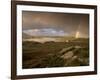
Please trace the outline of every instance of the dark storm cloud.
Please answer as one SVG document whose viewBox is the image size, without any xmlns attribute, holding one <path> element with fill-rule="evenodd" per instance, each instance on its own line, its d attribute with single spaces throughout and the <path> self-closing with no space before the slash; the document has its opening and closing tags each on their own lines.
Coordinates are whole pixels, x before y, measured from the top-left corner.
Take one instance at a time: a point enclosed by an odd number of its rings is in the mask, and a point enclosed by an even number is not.
<svg viewBox="0 0 100 80">
<path fill-rule="evenodd" d="M 89 26 L 89 15 L 85 14 L 75 14 L 61 13 L 57 13 L 45 12 L 41 12 L 27 11 L 23 11 L 22 14 L 22 19 L 23 31 L 25 30 L 27 33 L 27 30 L 33 29 L 34 32 L 34 29 L 38 29 L 39 30 L 44 29 L 48 30 L 45 32 L 50 32 L 49 36 L 51 33 L 49 30 L 52 29 L 57 32 L 57 31 L 61 30 L 64 32 L 62 33 L 68 34 L 72 36 L 74 36 L 77 30 L 78 31 L 79 31 L 81 36 L 84 37 L 88 37 L 88 35 L 89 31 L 88 33 L 89 28 L 88 30 Z M 42 33 L 40 30 L 41 34 L 42 34 Z"/>
</svg>

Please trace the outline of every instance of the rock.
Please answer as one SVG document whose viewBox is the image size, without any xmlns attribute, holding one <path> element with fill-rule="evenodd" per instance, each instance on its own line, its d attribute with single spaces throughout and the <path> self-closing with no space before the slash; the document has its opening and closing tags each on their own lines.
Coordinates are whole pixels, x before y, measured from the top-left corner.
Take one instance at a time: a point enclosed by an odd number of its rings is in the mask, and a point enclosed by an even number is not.
<svg viewBox="0 0 100 80">
<path fill-rule="evenodd" d="M 72 59 L 73 60 L 77 59 L 79 57 L 77 56 L 73 56 Z"/>
<path fill-rule="evenodd" d="M 76 49 L 80 49 L 82 47 L 80 46 L 75 46 Z"/>
<path fill-rule="evenodd" d="M 62 54 L 66 54 L 66 52 L 70 52 L 69 51 L 75 48 L 72 46 L 70 47 L 64 48 L 58 53 Z"/>
<path fill-rule="evenodd" d="M 71 58 L 74 54 L 72 51 L 70 51 L 66 53 L 62 56 L 60 57 L 66 59 L 67 59 Z"/>
</svg>

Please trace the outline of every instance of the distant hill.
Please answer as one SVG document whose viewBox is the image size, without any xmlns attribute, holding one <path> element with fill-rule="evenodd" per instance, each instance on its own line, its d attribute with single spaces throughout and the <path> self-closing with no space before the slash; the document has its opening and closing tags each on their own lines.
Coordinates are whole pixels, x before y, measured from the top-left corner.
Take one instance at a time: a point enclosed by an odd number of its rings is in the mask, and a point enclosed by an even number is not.
<svg viewBox="0 0 100 80">
<path fill-rule="evenodd" d="M 74 37 L 70 36 L 33 36 L 30 38 L 39 38 L 37 39 L 41 38 L 39 39 L 44 38 L 52 38 L 59 39 L 63 39 L 66 40 L 64 39 L 71 40 L 76 39 Z"/>
</svg>

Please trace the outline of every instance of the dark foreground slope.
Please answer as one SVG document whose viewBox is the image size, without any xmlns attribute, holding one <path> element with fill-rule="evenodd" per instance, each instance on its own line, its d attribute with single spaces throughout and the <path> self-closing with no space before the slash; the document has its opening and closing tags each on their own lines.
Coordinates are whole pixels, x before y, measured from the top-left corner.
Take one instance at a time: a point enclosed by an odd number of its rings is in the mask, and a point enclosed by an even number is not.
<svg viewBox="0 0 100 80">
<path fill-rule="evenodd" d="M 23 41 L 23 55 L 22 53 L 23 57 L 22 56 L 23 60 L 23 62 L 22 60 L 23 65 L 22 67 L 27 69 L 28 68 L 38 68 L 53 67 L 61 67 L 76 66 L 85 66 L 89 65 L 89 54 L 88 39 L 77 39 L 67 42 L 52 42 L 54 41 L 42 43 L 30 41 Z"/>
</svg>

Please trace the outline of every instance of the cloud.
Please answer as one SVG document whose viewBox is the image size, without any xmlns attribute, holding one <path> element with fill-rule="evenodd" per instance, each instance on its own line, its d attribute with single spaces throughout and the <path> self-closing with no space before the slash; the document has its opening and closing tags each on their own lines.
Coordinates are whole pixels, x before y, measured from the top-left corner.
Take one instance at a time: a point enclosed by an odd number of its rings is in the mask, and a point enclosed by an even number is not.
<svg viewBox="0 0 100 80">
<path fill-rule="evenodd" d="M 23 11 L 22 14 L 22 28 L 23 32 L 27 33 L 27 34 L 35 36 L 37 35 L 38 36 L 49 36 L 53 35 L 58 36 L 68 35 L 69 33 L 69 36 L 75 36 L 77 30 L 78 31 L 79 31 L 81 35 L 79 36 L 84 37 L 88 37 L 89 35 L 89 15 L 87 14 L 74 14 L 60 13 L 44 12 L 28 11 Z M 80 24 L 80 29 L 78 28 L 79 26 Z M 38 29 L 36 32 L 35 29 Z"/>
<path fill-rule="evenodd" d="M 23 32 L 29 35 L 34 36 L 63 36 L 67 35 L 66 32 L 65 32 L 62 30 L 58 30 L 51 28 L 46 28 L 48 29 L 45 28 L 43 29 L 33 29 L 23 30 Z"/>
</svg>

